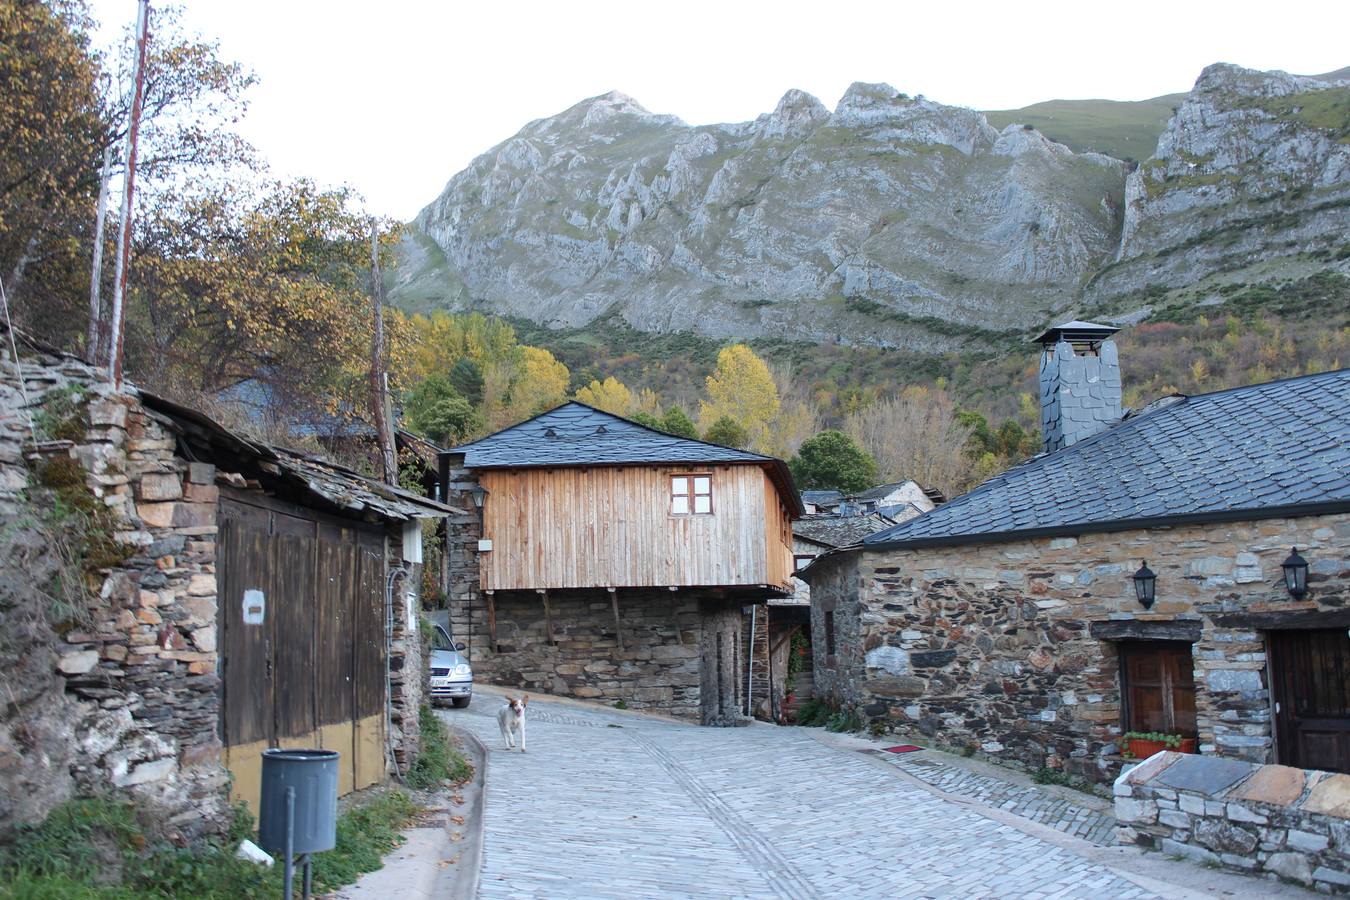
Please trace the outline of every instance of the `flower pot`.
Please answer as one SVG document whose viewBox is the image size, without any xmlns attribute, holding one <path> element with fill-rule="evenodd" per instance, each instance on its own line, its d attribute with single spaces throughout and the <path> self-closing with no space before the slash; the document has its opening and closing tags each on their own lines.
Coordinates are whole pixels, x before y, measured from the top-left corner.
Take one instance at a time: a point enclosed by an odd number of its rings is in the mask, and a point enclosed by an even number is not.
<svg viewBox="0 0 1350 900">
<path fill-rule="evenodd" d="M 1183 738 L 1180 743 L 1179 752 L 1190 754 L 1195 754 L 1197 751 L 1197 739 L 1193 738 Z"/>
<path fill-rule="evenodd" d="M 1166 748 L 1165 742 L 1161 741 L 1131 738 L 1128 742 L 1128 754 L 1137 760 L 1143 760 Z"/>
</svg>

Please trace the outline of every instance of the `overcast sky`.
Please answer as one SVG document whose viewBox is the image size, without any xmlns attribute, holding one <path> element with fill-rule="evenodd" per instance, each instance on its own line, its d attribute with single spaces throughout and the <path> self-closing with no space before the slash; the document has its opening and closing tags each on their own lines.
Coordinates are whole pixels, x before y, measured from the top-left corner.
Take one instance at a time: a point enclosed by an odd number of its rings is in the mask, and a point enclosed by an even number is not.
<svg viewBox="0 0 1350 900">
<path fill-rule="evenodd" d="M 406 220 L 435 197 L 452 174 L 530 120 L 559 112 L 581 99 L 617 88 L 655 112 L 675 114 L 692 124 L 748 120 L 771 109 L 788 88 L 806 89 L 832 108 L 851 81 L 884 81 L 904 92 L 980 109 L 1014 108 L 1052 98 L 1140 99 L 1188 89 L 1204 66 L 1220 60 L 1257 68 L 1316 74 L 1350 65 L 1350 1 L 1245 3 L 1178 0 L 977 3 L 966 0 L 800 3 L 685 0 L 681 2 L 546 2 L 379 0 L 188 0 L 186 25 L 219 41 L 223 56 L 251 67 L 260 77 L 243 130 L 280 175 L 309 175 L 326 185 L 349 183 L 364 195 L 373 211 Z M 90 0 L 109 38 L 135 17 L 135 0 Z"/>
</svg>

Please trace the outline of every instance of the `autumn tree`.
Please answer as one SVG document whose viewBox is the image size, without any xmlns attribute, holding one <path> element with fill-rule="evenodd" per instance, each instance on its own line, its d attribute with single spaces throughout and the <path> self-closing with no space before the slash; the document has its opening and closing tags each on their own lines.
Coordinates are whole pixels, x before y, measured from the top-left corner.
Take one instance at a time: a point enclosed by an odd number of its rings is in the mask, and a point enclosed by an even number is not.
<svg viewBox="0 0 1350 900">
<path fill-rule="evenodd" d="M 577 401 L 619 416 L 628 416 L 633 407 L 634 399 L 632 392 L 621 382 L 611 376 L 602 381 L 594 380 L 577 391 L 575 397 Z"/>
<path fill-rule="evenodd" d="M 946 496 L 955 496 L 969 487 L 975 471 L 975 462 L 966 450 L 975 425 L 958 414 L 954 400 L 947 391 L 934 387 L 913 386 L 861 409 L 846 418 L 844 431 L 876 460 L 881 481 L 913 480 L 923 486 L 939 488 Z"/>
<path fill-rule="evenodd" d="M 780 411 L 780 398 L 772 375 L 766 363 L 747 346 L 736 344 L 724 348 L 719 352 L 715 371 L 706 378 L 707 399 L 700 403 L 699 426 L 707 432 L 720 418 L 727 417 L 740 425 L 746 432 L 749 446 L 765 452 L 774 452 L 776 440 L 772 430 L 773 423 Z"/>
<path fill-rule="evenodd" d="M 133 254 L 127 347 L 130 366 L 142 380 L 182 395 L 210 393 L 255 377 L 287 389 L 304 386 L 311 399 L 335 412 L 347 384 L 353 389 L 351 408 L 365 408 L 359 389 L 369 338 L 367 283 L 369 218 L 353 211 L 348 190 L 325 191 L 304 180 L 272 183 L 259 190 L 230 188 L 157 206 L 144 224 L 139 252 Z"/>
<path fill-rule="evenodd" d="M 101 68 L 89 45 L 92 23 L 83 4 L 74 0 L 43 3 L 32 0 L 0 0 L 0 155 L 0 277 L 11 300 L 23 314 L 23 323 L 46 337 L 61 337 L 84 330 L 79 313 L 88 276 L 84 264 L 88 256 L 102 150 L 113 138 L 113 126 L 100 85 Z"/>
<path fill-rule="evenodd" d="M 848 435 L 836 430 L 827 430 L 805 441 L 788 465 L 799 490 L 837 490 L 847 493 L 862 491 L 876 484 L 878 477 L 877 465 L 874 459 L 857 445 Z"/>
</svg>

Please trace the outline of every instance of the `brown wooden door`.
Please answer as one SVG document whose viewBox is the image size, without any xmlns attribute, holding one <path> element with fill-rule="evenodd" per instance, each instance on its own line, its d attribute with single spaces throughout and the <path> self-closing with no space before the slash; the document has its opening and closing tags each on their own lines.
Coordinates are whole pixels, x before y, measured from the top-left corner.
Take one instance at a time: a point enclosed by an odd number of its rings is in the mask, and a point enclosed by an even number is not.
<svg viewBox="0 0 1350 900">
<path fill-rule="evenodd" d="M 260 498 L 251 503 L 222 496 L 219 507 L 219 612 L 222 681 L 221 736 L 226 748 L 248 748 L 231 756 L 231 770 L 253 763 L 263 747 L 321 745 L 342 753 L 341 790 L 364 787 L 383 777 L 384 714 L 386 695 L 385 566 L 383 533 L 368 526 L 342 522 L 274 499 Z M 260 591 L 266 601 L 261 623 L 246 622 L 243 598 L 248 590 Z M 251 801 L 251 783 L 242 794 Z"/>
<path fill-rule="evenodd" d="M 1123 642 L 1120 646 L 1121 659 L 1122 695 L 1126 731 L 1156 732 L 1196 737 L 1196 712 L 1191 645 L 1186 643 L 1158 641 Z"/>
<path fill-rule="evenodd" d="M 1276 751 L 1279 763 L 1292 766 L 1350 773 L 1350 636 L 1344 628 L 1327 629 L 1272 632 L 1268 634 L 1270 672 L 1273 698 L 1276 704 Z"/>
</svg>

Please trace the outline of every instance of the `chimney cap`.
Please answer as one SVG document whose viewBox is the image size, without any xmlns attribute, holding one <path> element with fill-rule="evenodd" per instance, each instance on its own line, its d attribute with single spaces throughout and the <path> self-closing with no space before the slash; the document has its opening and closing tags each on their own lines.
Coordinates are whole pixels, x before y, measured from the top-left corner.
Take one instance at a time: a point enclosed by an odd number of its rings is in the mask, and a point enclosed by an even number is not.
<svg viewBox="0 0 1350 900">
<path fill-rule="evenodd" d="M 1073 320 L 1050 328 L 1033 341 L 1047 348 L 1052 347 L 1061 340 L 1077 345 L 1081 344 L 1096 345 L 1120 330 L 1116 327 L 1077 320 Z"/>
</svg>

